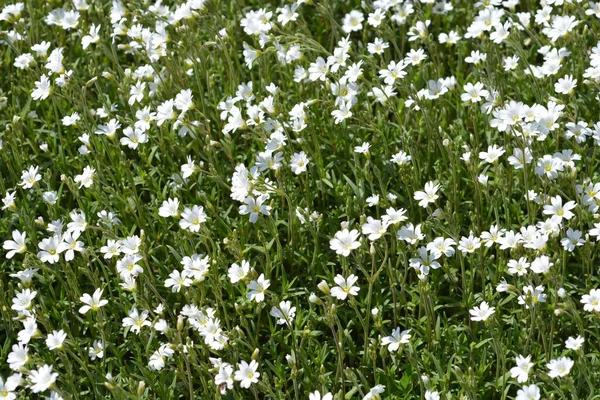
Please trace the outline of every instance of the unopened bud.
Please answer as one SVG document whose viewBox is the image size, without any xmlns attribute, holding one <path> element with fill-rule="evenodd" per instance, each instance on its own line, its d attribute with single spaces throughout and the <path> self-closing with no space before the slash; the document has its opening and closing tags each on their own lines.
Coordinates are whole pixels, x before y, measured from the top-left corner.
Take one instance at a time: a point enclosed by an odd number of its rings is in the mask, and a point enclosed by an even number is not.
<svg viewBox="0 0 600 400">
<path fill-rule="evenodd" d="M 143 395 L 145 390 L 145 386 L 146 386 L 144 381 L 139 381 L 137 390 L 137 394 L 138 398 L 141 398 Z"/>
<path fill-rule="evenodd" d="M 330 289 L 326 281 L 322 280 L 317 286 L 324 294 L 329 295 L 330 293 Z"/>
</svg>

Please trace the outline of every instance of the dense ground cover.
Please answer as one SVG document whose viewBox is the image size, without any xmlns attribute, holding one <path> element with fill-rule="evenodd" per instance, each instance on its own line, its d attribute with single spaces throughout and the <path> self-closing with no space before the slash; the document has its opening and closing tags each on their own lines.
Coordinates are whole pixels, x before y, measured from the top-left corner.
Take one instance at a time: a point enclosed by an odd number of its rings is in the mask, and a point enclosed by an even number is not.
<svg viewBox="0 0 600 400">
<path fill-rule="evenodd" d="M 367 399 L 592 399 L 600 397 L 600 288 L 596 242 L 600 234 L 600 182 L 597 151 L 600 141 L 600 3 L 574 0 L 401 1 L 204 1 L 27 1 L 3 5 L 0 14 L 0 169 L 2 256 L 0 271 L 0 399 L 30 398 Z"/>
</svg>

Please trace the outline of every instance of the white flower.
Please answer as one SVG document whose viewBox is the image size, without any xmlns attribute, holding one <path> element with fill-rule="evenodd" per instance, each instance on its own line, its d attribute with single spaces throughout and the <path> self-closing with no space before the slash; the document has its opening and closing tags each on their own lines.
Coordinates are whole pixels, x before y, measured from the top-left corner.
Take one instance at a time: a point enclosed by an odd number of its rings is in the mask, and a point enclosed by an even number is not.
<svg viewBox="0 0 600 400">
<path fill-rule="evenodd" d="M 181 228 L 186 229 L 192 232 L 199 232 L 201 224 L 207 221 L 207 216 L 202 206 L 194 205 L 191 209 L 187 207 L 184 210 L 181 215 L 182 218 L 179 222 Z"/>
<path fill-rule="evenodd" d="M 514 56 L 505 57 L 503 66 L 505 71 L 515 70 L 518 66 L 518 64 L 520 59 L 518 55 L 514 55 Z"/>
<path fill-rule="evenodd" d="M 148 136 L 142 129 L 128 127 L 123 130 L 124 137 L 120 138 L 120 144 L 126 146 L 131 149 L 137 149 L 138 145 L 148 142 Z"/>
<path fill-rule="evenodd" d="M 17 395 L 15 392 L 18 386 L 22 385 L 23 381 L 21 373 L 15 373 L 7 378 L 5 383 L 0 375 L 0 398 L 3 400 L 13 400 L 17 399 Z"/>
<path fill-rule="evenodd" d="M 476 321 L 485 321 L 495 313 L 495 307 L 489 307 L 488 303 L 484 301 L 480 305 L 475 307 L 469 311 L 471 315 L 471 320 Z"/>
<path fill-rule="evenodd" d="M 544 255 L 535 259 L 531 264 L 531 270 L 536 273 L 540 274 L 544 274 L 548 272 L 553 265 L 554 265 L 549 258 L 549 257 Z"/>
<path fill-rule="evenodd" d="M 362 22 L 364 21 L 364 17 L 363 13 L 357 10 L 354 10 L 344 16 L 342 23 L 342 28 L 345 33 L 350 33 L 355 31 L 359 31 L 363 29 Z"/>
<path fill-rule="evenodd" d="M 373 196 L 369 196 L 366 200 L 367 204 L 371 207 L 373 207 L 379 204 L 380 198 L 380 196 L 378 195 L 371 195 Z"/>
<path fill-rule="evenodd" d="M 345 278 L 339 274 L 334 278 L 334 282 L 338 285 L 331 289 L 331 295 L 336 298 L 340 300 L 345 300 L 348 295 L 355 296 L 357 295 L 360 289 L 358 286 L 353 285 L 358 281 L 358 277 L 352 274 Z"/>
<path fill-rule="evenodd" d="M 584 310 L 590 312 L 600 312 L 600 289 L 592 289 L 589 294 L 583 295 L 581 299 L 581 303 L 584 304 Z"/>
<path fill-rule="evenodd" d="M 425 238 L 425 235 L 421 231 L 421 224 L 419 224 L 415 227 L 412 223 L 408 223 L 401 228 L 397 232 L 397 236 L 399 240 L 405 241 L 411 244 L 415 244 L 419 241 Z"/>
<path fill-rule="evenodd" d="M 82 39 L 82 48 L 85 49 L 91 44 L 94 43 L 98 43 L 100 40 L 99 33 L 101 26 L 101 25 L 96 26 L 95 24 L 92 24 L 90 28 L 89 35 L 84 36 Z"/>
<path fill-rule="evenodd" d="M 238 370 L 235 371 L 234 378 L 236 381 L 240 381 L 240 386 L 243 388 L 249 388 L 253 383 L 257 383 L 259 378 L 261 374 L 257 370 L 259 365 L 256 360 L 252 360 L 249 364 L 245 361 L 241 361 L 238 365 Z"/>
<path fill-rule="evenodd" d="M 463 254 L 468 253 L 473 253 L 478 249 L 481 247 L 481 240 L 477 237 L 473 236 L 473 232 L 470 232 L 470 233 L 469 237 L 462 237 L 459 244 L 458 248 Z"/>
<path fill-rule="evenodd" d="M 399 152 L 393 155 L 391 160 L 390 161 L 398 165 L 405 165 L 409 163 L 412 159 L 412 157 L 407 154 L 407 153 L 403 151 L 399 151 Z"/>
<path fill-rule="evenodd" d="M 148 363 L 148 367 L 153 370 L 160 370 L 164 368 L 167 359 L 172 357 L 174 354 L 174 350 L 171 345 L 167 343 L 168 344 L 161 344 L 158 350 L 153 353 L 150 358 Z"/>
<path fill-rule="evenodd" d="M 58 373 L 52 372 L 53 367 L 49 365 L 44 365 L 35 370 L 31 371 L 29 376 L 30 384 L 30 389 L 35 393 L 43 392 L 52 386 L 58 377 Z"/>
<path fill-rule="evenodd" d="M 585 341 L 585 340 L 582 336 L 578 335 L 576 338 L 570 337 L 565 341 L 565 347 L 568 349 L 576 351 L 582 346 Z"/>
<path fill-rule="evenodd" d="M 461 100 L 464 102 L 470 102 L 475 103 L 481 101 L 489 95 L 489 91 L 485 90 L 483 83 L 478 82 L 473 85 L 472 83 L 467 83 L 463 88 L 465 92 L 461 96 Z"/>
<path fill-rule="evenodd" d="M 321 395 L 322 394 L 318 391 L 316 391 L 312 393 L 309 393 L 309 400 L 333 400 L 333 396 L 332 393 L 329 392 L 325 394 Z"/>
<path fill-rule="evenodd" d="M 117 120 L 113 118 L 106 124 L 108 125 L 98 125 L 98 129 L 95 132 L 95 134 L 100 135 L 104 135 L 108 137 L 110 139 L 114 138 L 115 135 L 117 131 L 121 126 L 121 123 Z"/>
<path fill-rule="evenodd" d="M 244 279 L 248 274 L 250 270 L 250 264 L 245 260 L 241 260 L 241 266 L 234 262 L 228 270 L 228 276 L 231 282 L 232 283 L 236 283 Z"/>
<path fill-rule="evenodd" d="M 40 80 L 35 82 L 36 88 L 32 91 L 31 96 L 34 100 L 42 100 L 47 99 L 51 92 L 51 85 L 47 75 L 43 74 L 40 79 Z"/>
<path fill-rule="evenodd" d="M 352 103 L 348 101 L 343 101 L 338 105 L 338 109 L 335 110 L 330 113 L 334 117 L 334 121 L 336 125 L 348 118 L 352 117 L 353 113 L 350 110 Z"/>
<path fill-rule="evenodd" d="M 540 390 L 538 386 L 534 384 L 527 386 L 523 386 L 523 388 L 518 390 L 516 399 L 514 400 L 540 400 L 541 396 L 540 394 Z"/>
<path fill-rule="evenodd" d="M 174 103 L 175 108 L 183 112 L 185 112 L 193 108 L 194 108 L 193 97 L 192 93 L 190 89 L 184 89 L 179 92 L 176 97 Z"/>
<path fill-rule="evenodd" d="M 425 396 L 425 400 L 440 400 L 440 396 L 438 392 L 436 391 L 426 390 Z"/>
<path fill-rule="evenodd" d="M 508 263 L 508 273 L 512 275 L 516 274 L 520 276 L 522 276 L 526 274 L 530 266 L 530 265 L 529 261 L 528 263 L 525 257 L 521 257 L 518 261 L 516 260 L 509 260 Z"/>
<path fill-rule="evenodd" d="M 101 247 L 100 252 L 104 254 L 104 258 L 106 259 L 110 259 L 121 254 L 121 245 L 118 241 L 108 239 L 106 245 Z"/>
<path fill-rule="evenodd" d="M 367 235 L 369 240 L 374 241 L 382 237 L 386 233 L 389 223 L 384 221 L 375 219 L 371 217 L 367 217 L 367 223 L 362 226 L 362 234 Z"/>
<path fill-rule="evenodd" d="M 88 348 L 88 355 L 92 361 L 96 359 L 97 358 L 102 359 L 104 356 L 104 346 L 101 341 L 97 340 L 95 340 L 92 345 L 93 346 Z"/>
<path fill-rule="evenodd" d="M 383 215 L 381 219 L 386 223 L 395 225 L 407 220 L 406 211 L 405 209 L 401 208 L 397 210 L 392 207 L 391 207 L 386 210 L 386 215 Z"/>
<path fill-rule="evenodd" d="M 215 378 L 215 383 L 220 390 L 221 394 L 225 394 L 227 389 L 233 389 L 233 378 L 232 376 L 234 372 L 232 367 L 229 363 L 224 363 L 219 366 L 219 370 Z"/>
<path fill-rule="evenodd" d="M 187 275 L 186 271 L 181 272 L 177 270 L 173 270 L 170 274 L 168 279 L 166 279 L 164 284 L 167 288 L 171 287 L 171 292 L 179 292 L 182 287 L 189 287 L 193 282 Z"/>
<path fill-rule="evenodd" d="M 582 246 L 585 244 L 585 240 L 582 237 L 582 232 L 578 230 L 574 230 L 569 228 L 566 233 L 566 237 L 561 239 L 560 243 L 566 251 L 573 252 L 576 247 Z"/>
<path fill-rule="evenodd" d="M 166 218 L 169 217 L 179 217 L 179 199 L 175 198 L 175 199 L 170 198 L 164 201 L 159 209 L 159 216 Z"/>
<path fill-rule="evenodd" d="M 551 360 L 546 366 L 549 370 L 548 375 L 552 378 L 560 377 L 564 377 L 568 375 L 570 371 L 574 364 L 573 360 L 567 357 L 559 357 L 561 358 Z"/>
<path fill-rule="evenodd" d="M 101 298 L 103 291 L 102 289 L 96 289 L 91 297 L 88 293 L 84 294 L 80 297 L 80 301 L 86 304 L 79 309 L 79 313 L 86 314 L 90 310 L 95 311 L 99 310 L 99 308 L 104 306 L 108 304 L 108 300 L 102 299 Z"/>
<path fill-rule="evenodd" d="M 247 196 L 244 201 L 246 203 L 239 207 L 239 211 L 241 215 L 245 215 L 250 214 L 250 223 L 256 223 L 260 214 L 267 216 L 271 215 L 270 214 L 271 206 L 264 204 L 265 201 L 269 199 L 269 194 L 263 194 L 255 198 L 256 197 L 251 196 Z"/>
<path fill-rule="evenodd" d="M 286 324 L 290 325 L 294 318 L 296 311 L 296 307 L 292 307 L 290 301 L 281 301 L 279 304 L 279 308 L 273 306 L 270 312 L 270 315 L 276 318 L 278 318 L 277 323 L 281 325 Z"/>
<path fill-rule="evenodd" d="M 362 400 L 381 400 L 381 398 L 380 394 L 384 393 L 385 389 L 385 385 L 376 385 L 376 386 L 370 389 L 368 393 L 364 396 Z"/>
<path fill-rule="evenodd" d="M 301 153 L 294 153 L 291 158 L 290 165 L 292 172 L 298 175 L 306 171 L 309 161 L 304 151 L 299 152 Z"/>
<path fill-rule="evenodd" d="M 12 351 L 8 355 L 6 362 L 9 364 L 9 368 L 14 371 L 18 370 L 22 367 L 29 361 L 28 350 L 28 346 L 23 343 L 17 343 L 12 346 Z"/>
<path fill-rule="evenodd" d="M 37 255 L 42 262 L 47 262 L 51 264 L 58 262 L 59 258 L 59 246 L 61 242 L 57 236 L 52 237 L 43 239 L 38 246 L 39 246 L 40 250 Z"/>
<path fill-rule="evenodd" d="M 505 151 L 503 147 L 498 147 L 498 146 L 494 144 L 493 146 L 489 146 L 487 152 L 480 152 L 479 154 L 479 158 L 484 161 L 488 163 L 493 164 L 497 162 L 500 156 L 501 157 L 505 152 Z"/>
<path fill-rule="evenodd" d="M 94 180 L 96 170 L 90 166 L 86 166 L 83 171 L 82 174 L 75 176 L 74 181 L 75 183 L 79 183 L 79 188 L 85 187 L 88 188 L 92 187 Z"/>
<path fill-rule="evenodd" d="M 11 309 L 20 312 L 30 310 L 33 306 L 33 300 L 36 296 L 37 292 L 27 288 L 21 291 L 16 293 L 16 297 L 12 298 L 12 304 Z"/>
<path fill-rule="evenodd" d="M 139 265 L 137 263 L 142 260 L 142 257 L 136 254 L 126 254 L 122 259 L 117 261 L 116 265 L 117 271 L 120 275 L 123 280 L 130 277 L 135 277 L 142 273 L 143 273 L 143 268 Z"/>
<path fill-rule="evenodd" d="M 524 357 L 521 355 L 516 356 L 516 367 L 511 368 L 510 372 L 512 378 L 516 378 L 519 383 L 527 382 L 529 373 L 534 364 L 531 361 L 531 356 Z"/>
<path fill-rule="evenodd" d="M 554 86 L 556 92 L 562 94 L 572 94 L 574 90 L 577 85 L 577 79 L 573 79 L 573 75 L 565 75 L 565 77 L 563 78 L 558 79 L 558 81 Z"/>
<path fill-rule="evenodd" d="M 81 253 L 85 251 L 83 242 L 77 240 L 81 234 L 78 230 L 74 232 L 68 232 L 63 235 L 62 240 L 57 249 L 59 253 L 65 252 L 65 260 L 70 261 L 74 259 L 75 250 L 76 251 Z"/>
<path fill-rule="evenodd" d="M 22 253 L 26 252 L 27 250 L 25 243 L 26 236 L 26 232 L 19 232 L 18 230 L 14 230 L 12 233 L 13 240 L 8 240 L 4 241 L 3 245 L 3 249 L 8 250 L 6 257 L 7 259 L 11 259 L 15 254 Z"/>
<path fill-rule="evenodd" d="M 530 306 L 535 307 L 537 303 L 546 302 L 547 295 L 544 292 L 544 286 L 541 285 L 534 288 L 533 286 L 529 285 L 523 287 L 523 294 L 518 297 L 519 304 L 524 305 L 528 310 Z"/>
<path fill-rule="evenodd" d="M 551 205 L 544 205 L 543 215 L 549 215 L 553 218 L 561 223 L 563 218 L 569 220 L 574 217 L 574 213 L 570 211 L 576 207 L 576 203 L 573 201 L 566 202 L 563 206 L 563 201 L 560 196 L 556 196 L 551 198 L 550 197 Z"/>
<path fill-rule="evenodd" d="M 409 343 L 409 339 L 411 338 L 410 332 L 411 330 L 409 329 L 401 331 L 399 327 L 398 327 L 393 330 L 391 335 L 386 337 L 382 338 L 382 345 L 385 346 L 387 345 L 390 352 L 398 351 L 400 344 L 404 344 Z"/>
<path fill-rule="evenodd" d="M 141 102 L 144 98 L 144 91 L 146 87 L 146 82 L 140 81 L 138 80 L 136 84 L 130 87 L 130 96 L 128 101 L 129 105 L 133 105 L 137 102 Z"/>
<path fill-rule="evenodd" d="M 149 312 L 145 310 L 140 314 L 137 309 L 138 308 L 134 308 L 129 311 L 128 316 L 122 320 L 123 327 L 131 327 L 131 331 L 137 333 L 138 335 L 142 327 L 147 326 L 151 326 L 151 322 L 147 320 Z"/>
<path fill-rule="evenodd" d="M 64 341 L 68 335 L 62 330 L 59 331 L 53 331 L 52 334 L 49 334 L 45 342 L 49 350 L 61 349 Z"/>
<path fill-rule="evenodd" d="M 19 184 L 23 189 L 31 189 L 37 182 L 41 180 L 42 176 L 38 173 L 39 167 L 37 166 L 30 166 L 28 170 L 22 170 L 21 181 Z"/>
<path fill-rule="evenodd" d="M 45 202 L 51 205 L 57 204 L 56 203 L 58 199 L 58 193 L 55 191 L 47 191 L 45 192 L 44 192 L 42 197 L 44 201 Z"/>
<path fill-rule="evenodd" d="M 81 233 L 85 231 L 88 225 L 85 219 L 85 214 L 83 211 L 79 212 L 75 211 L 72 211 L 68 214 L 72 221 L 67 224 L 67 231 L 73 233 L 77 232 Z"/>
<path fill-rule="evenodd" d="M 326 80 L 327 74 L 329 71 L 329 67 L 326 61 L 322 57 L 318 57 L 316 62 L 310 64 L 308 71 L 309 73 L 309 79 L 312 81 L 318 81 L 316 80 L 324 81 Z"/>
<path fill-rule="evenodd" d="M 330 241 L 330 248 L 336 252 L 336 253 L 345 257 L 348 257 L 351 251 L 360 247 L 360 242 L 357 240 L 359 236 L 358 230 L 354 230 L 350 231 L 347 229 L 343 229 L 342 231 L 338 231 L 335 235 Z"/>
<path fill-rule="evenodd" d="M 414 199 L 419 201 L 419 206 L 426 208 L 430 203 L 434 203 L 436 199 L 438 199 L 437 191 L 438 191 L 440 187 L 439 183 L 437 186 L 433 181 L 428 181 L 425 185 L 424 191 L 416 191 L 414 194 Z"/>
<path fill-rule="evenodd" d="M 265 279 L 264 274 L 261 274 L 258 279 L 250 282 L 247 286 L 247 288 L 249 291 L 246 296 L 249 301 L 255 301 L 259 303 L 263 301 L 265 297 L 265 292 L 270 285 L 270 280 Z"/>
</svg>

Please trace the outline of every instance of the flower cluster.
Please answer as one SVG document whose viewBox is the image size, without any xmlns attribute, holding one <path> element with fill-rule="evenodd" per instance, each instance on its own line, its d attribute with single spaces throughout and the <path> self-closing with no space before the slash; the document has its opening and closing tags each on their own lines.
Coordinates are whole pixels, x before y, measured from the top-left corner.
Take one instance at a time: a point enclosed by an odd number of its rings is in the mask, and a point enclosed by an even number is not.
<svg viewBox="0 0 600 400">
<path fill-rule="evenodd" d="M 600 61 L 600 3 L 580 0 L 413 0 L 244 2 L 193 0 L 127 2 L 119 0 L 57 2 L 16 0 L 0 8 L 0 44 L 4 74 L 0 84 L 0 145 L 2 254 L 1 307 L 4 346 L 0 354 L 0 398 L 254 398 L 332 400 L 507 398 L 519 400 L 593 397 L 598 382 L 600 283 L 596 248 L 600 239 L 599 105 Z"/>
</svg>

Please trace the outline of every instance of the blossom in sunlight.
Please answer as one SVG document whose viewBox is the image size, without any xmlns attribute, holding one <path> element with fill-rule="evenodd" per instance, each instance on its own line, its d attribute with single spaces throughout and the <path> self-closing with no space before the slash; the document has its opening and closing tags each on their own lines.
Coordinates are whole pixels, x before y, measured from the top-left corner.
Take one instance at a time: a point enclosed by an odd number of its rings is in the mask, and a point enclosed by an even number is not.
<svg viewBox="0 0 600 400">
<path fill-rule="evenodd" d="M 419 201 L 418 205 L 424 208 L 430 204 L 435 202 L 439 197 L 437 192 L 441 186 L 431 181 L 426 183 L 423 191 L 416 191 L 414 194 L 414 199 Z"/>
<path fill-rule="evenodd" d="M 578 335 L 576 338 L 570 337 L 565 341 L 565 347 L 568 349 L 576 351 L 579 350 L 585 341 L 585 340 L 582 336 Z"/>
<path fill-rule="evenodd" d="M 251 385 L 258 382 L 258 380 L 261 374 L 257 371 L 259 366 L 256 360 L 252 360 L 249 364 L 245 361 L 241 361 L 238 365 L 238 369 L 235 371 L 234 378 L 235 380 L 240 382 L 240 386 L 243 388 L 250 388 Z"/>
<path fill-rule="evenodd" d="M 489 307 L 488 303 L 484 301 L 478 306 L 476 306 L 468 312 L 471 314 L 471 320 L 476 321 L 487 321 L 495 312 L 495 307 Z"/>
<path fill-rule="evenodd" d="M 35 393 L 43 392 L 52 387 L 58 377 L 58 373 L 53 372 L 53 366 L 49 365 L 44 365 L 35 370 L 31 371 L 29 376 L 30 384 L 30 389 Z"/>
<path fill-rule="evenodd" d="M 541 394 L 540 390 L 538 386 L 534 384 L 530 385 L 526 385 L 517 391 L 517 395 L 516 400 L 540 400 L 541 398 Z"/>
<path fill-rule="evenodd" d="M 181 214 L 181 218 L 179 224 L 182 229 L 188 230 L 192 232 L 199 232 L 201 225 L 207 221 L 207 216 L 204 211 L 204 207 L 195 205 L 191 208 L 186 207 Z"/>
<path fill-rule="evenodd" d="M 338 231 L 335 235 L 330 241 L 330 248 L 336 252 L 336 253 L 345 257 L 349 256 L 351 251 L 358 248 L 361 244 L 358 240 L 359 234 L 357 230 L 350 231 L 347 229 L 343 229 L 342 231 Z"/>
<path fill-rule="evenodd" d="M 244 201 L 244 204 L 239 207 L 239 211 L 241 215 L 245 215 L 250 214 L 250 222 L 255 224 L 258 220 L 259 215 L 269 216 L 270 214 L 271 206 L 264 204 L 269 198 L 269 194 L 264 194 L 257 197 L 251 196 L 247 196 Z"/>
<path fill-rule="evenodd" d="M 296 311 L 296 307 L 292 307 L 290 301 L 282 301 L 279 303 L 279 307 L 272 307 L 271 312 L 270 310 L 270 315 L 277 318 L 277 323 L 281 325 L 286 324 L 290 325 L 294 318 Z"/>
<path fill-rule="evenodd" d="M 409 343 L 409 339 L 411 338 L 410 329 L 400 331 L 400 328 L 395 328 L 390 336 L 382 338 L 381 344 L 384 346 L 388 345 L 388 350 L 391 352 L 397 351 L 401 344 Z"/>
<path fill-rule="evenodd" d="M 248 292 L 246 296 L 248 300 L 257 302 L 258 303 L 264 301 L 266 291 L 270 285 L 270 280 L 266 279 L 262 273 L 257 279 L 250 282 L 247 286 Z"/>
<path fill-rule="evenodd" d="M 80 301 L 85 305 L 79 308 L 79 313 L 84 314 L 91 310 L 96 311 L 107 304 L 108 304 L 108 300 L 101 298 L 103 293 L 103 289 L 96 289 L 91 297 L 87 292 L 81 296 Z"/>
<path fill-rule="evenodd" d="M 574 364 L 574 361 L 568 357 L 561 357 L 552 360 L 545 365 L 548 369 L 548 376 L 551 378 L 563 377 L 568 376 Z"/>
<path fill-rule="evenodd" d="M 583 295 L 581 299 L 581 303 L 584 304 L 584 310 L 590 312 L 600 312 L 600 289 L 593 289 L 587 294 Z"/>
<path fill-rule="evenodd" d="M 3 249 L 9 251 L 5 254 L 7 259 L 11 259 L 16 254 L 23 253 L 27 251 L 25 240 L 26 240 L 26 232 L 20 232 L 17 230 L 12 231 L 12 240 L 8 240 L 4 241 L 3 245 Z"/>
<path fill-rule="evenodd" d="M 151 326 L 151 322 L 147 320 L 150 313 L 146 310 L 144 310 L 140 313 L 136 308 L 132 308 L 128 313 L 127 317 L 123 318 L 122 323 L 122 327 L 130 327 L 131 331 L 139 335 L 142 327 L 147 326 Z"/>
<path fill-rule="evenodd" d="M 516 360 L 516 366 L 511 368 L 510 373 L 511 373 L 511 377 L 516 378 L 519 383 L 527 382 L 528 378 L 529 378 L 529 374 L 534 364 L 531 361 L 531 356 L 524 357 L 521 355 L 517 355 Z"/>
<path fill-rule="evenodd" d="M 336 298 L 340 300 L 345 300 L 349 296 L 356 296 L 361 288 L 355 285 L 358 280 L 358 277 L 352 274 L 345 278 L 339 274 L 333 279 L 337 286 L 336 286 L 331 289 L 331 295 Z"/>
</svg>

